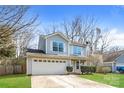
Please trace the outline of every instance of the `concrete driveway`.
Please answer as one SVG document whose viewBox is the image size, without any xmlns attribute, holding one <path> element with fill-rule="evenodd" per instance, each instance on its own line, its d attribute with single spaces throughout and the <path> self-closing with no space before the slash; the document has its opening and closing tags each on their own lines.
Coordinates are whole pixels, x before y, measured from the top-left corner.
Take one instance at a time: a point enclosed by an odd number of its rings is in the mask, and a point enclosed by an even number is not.
<svg viewBox="0 0 124 93">
<path fill-rule="evenodd" d="M 76 75 L 42 75 L 40 76 L 32 76 L 31 78 L 32 88 L 114 88 L 114 87 L 104 84 L 103 84 L 96 82 L 90 80 L 84 79 L 81 78 Z"/>
</svg>

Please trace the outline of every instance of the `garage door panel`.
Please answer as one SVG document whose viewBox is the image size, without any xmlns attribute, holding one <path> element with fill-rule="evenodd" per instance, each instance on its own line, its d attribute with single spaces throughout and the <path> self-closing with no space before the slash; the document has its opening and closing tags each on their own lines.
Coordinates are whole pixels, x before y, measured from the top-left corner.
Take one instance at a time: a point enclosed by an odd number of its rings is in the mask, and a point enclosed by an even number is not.
<svg viewBox="0 0 124 93">
<path fill-rule="evenodd" d="M 64 63 L 59 63 L 45 62 L 32 62 L 32 74 L 64 74 L 66 69 L 66 64 Z"/>
</svg>

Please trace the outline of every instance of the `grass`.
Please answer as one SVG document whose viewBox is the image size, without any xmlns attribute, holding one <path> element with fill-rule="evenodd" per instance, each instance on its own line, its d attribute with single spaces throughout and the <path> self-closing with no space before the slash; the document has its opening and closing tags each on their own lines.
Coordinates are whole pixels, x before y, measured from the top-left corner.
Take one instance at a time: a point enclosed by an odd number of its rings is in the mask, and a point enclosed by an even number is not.
<svg viewBox="0 0 124 93">
<path fill-rule="evenodd" d="M 105 75 L 106 74 L 100 74 L 96 73 L 92 75 L 80 75 L 81 78 L 84 78 L 95 81 L 106 84 L 116 87 L 120 88 L 124 88 L 124 74 L 115 74 L 109 73 Z"/>
<path fill-rule="evenodd" d="M 0 76 L 0 88 L 30 88 L 31 86 L 31 77 L 29 76 L 24 75 L 26 74 L 18 74 L 14 75 L 10 75 Z"/>
</svg>

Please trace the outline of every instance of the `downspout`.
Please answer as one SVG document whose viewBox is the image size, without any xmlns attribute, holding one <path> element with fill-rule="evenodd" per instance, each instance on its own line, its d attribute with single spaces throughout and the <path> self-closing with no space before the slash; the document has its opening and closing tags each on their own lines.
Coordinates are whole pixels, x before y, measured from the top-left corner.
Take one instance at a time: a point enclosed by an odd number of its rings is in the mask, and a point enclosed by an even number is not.
<svg viewBox="0 0 124 93">
<path fill-rule="evenodd" d="M 46 40 L 46 44 L 45 42 L 46 46 L 46 55 L 47 53 L 47 37 Z"/>
</svg>

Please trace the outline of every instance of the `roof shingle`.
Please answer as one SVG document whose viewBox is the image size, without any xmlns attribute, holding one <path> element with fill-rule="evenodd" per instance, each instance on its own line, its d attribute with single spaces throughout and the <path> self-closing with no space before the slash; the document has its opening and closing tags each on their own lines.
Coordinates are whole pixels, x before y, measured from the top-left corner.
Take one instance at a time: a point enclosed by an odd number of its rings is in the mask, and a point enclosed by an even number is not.
<svg viewBox="0 0 124 93">
<path fill-rule="evenodd" d="M 46 53 L 42 50 L 34 49 L 27 49 L 27 52 L 36 53 L 41 53 L 45 54 Z"/>
<path fill-rule="evenodd" d="M 123 54 L 124 54 L 124 50 L 120 51 L 118 51 L 106 54 L 103 55 L 103 61 L 106 62 L 112 62 L 113 61 L 118 57 Z"/>
</svg>

